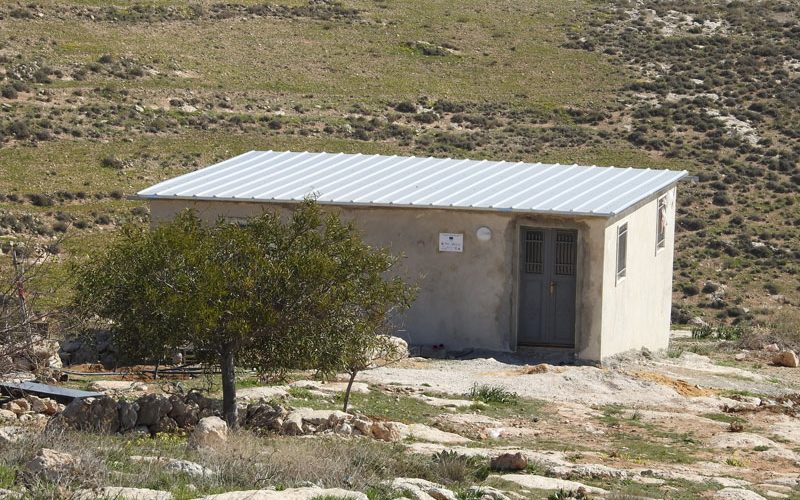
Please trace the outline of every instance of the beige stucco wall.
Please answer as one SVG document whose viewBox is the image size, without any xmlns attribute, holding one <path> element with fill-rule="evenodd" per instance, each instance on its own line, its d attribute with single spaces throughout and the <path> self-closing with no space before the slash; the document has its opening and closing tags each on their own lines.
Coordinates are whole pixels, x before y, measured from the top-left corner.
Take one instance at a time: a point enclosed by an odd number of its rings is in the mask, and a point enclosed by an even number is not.
<svg viewBox="0 0 800 500">
<path fill-rule="evenodd" d="M 670 322 L 674 245 L 675 187 L 653 198 L 628 214 L 611 221 L 605 230 L 604 277 L 602 308 L 602 338 L 601 359 L 624 351 L 646 347 L 653 350 L 665 349 L 668 345 Z M 616 281 L 617 236 L 618 226 L 628 223 L 627 271 L 625 278 Z M 656 249 L 657 199 L 663 195 L 667 196 L 667 232 L 664 249 Z"/>
<path fill-rule="evenodd" d="M 623 289 L 613 288 L 614 270 L 608 268 L 615 255 L 615 238 L 609 239 L 615 228 L 604 218 L 591 218 L 526 216 L 512 213 L 451 210 L 363 207 L 328 207 L 340 212 L 344 218 L 354 220 L 368 243 L 388 247 L 394 254 L 403 255 L 401 273 L 419 285 L 420 292 L 413 306 L 402 318 L 403 335 L 413 343 L 423 345 L 444 344 L 447 349 L 478 348 L 503 351 L 516 350 L 517 309 L 518 235 L 521 227 L 574 229 L 578 231 L 578 251 L 575 352 L 579 359 L 597 361 L 624 346 L 636 344 L 637 340 L 626 336 L 641 329 L 642 319 L 635 314 L 626 312 L 620 301 L 631 299 L 644 306 L 641 297 L 634 289 L 645 275 L 639 269 L 650 265 L 643 259 L 630 264 L 630 285 Z M 212 221 L 220 217 L 250 217 L 271 209 L 290 209 L 291 205 L 277 206 L 273 204 L 174 200 L 150 200 L 153 222 L 170 218 L 187 207 L 195 209 L 204 220 Z M 445 253 L 438 250 L 438 233 L 462 233 L 464 237 L 464 253 Z M 642 231 L 653 231 L 652 243 L 655 238 L 655 214 L 652 219 L 647 215 L 635 215 L 636 226 L 642 225 Z M 646 346 L 655 347 L 661 344 L 660 329 L 646 331 Z M 484 242 L 477 240 L 476 230 L 483 225 L 492 230 L 492 240 Z M 615 328 L 604 314 L 614 315 L 615 320 L 633 322 L 631 327 Z M 667 280 L 658 287 L 668 291 L 671 287 L 671 273 Z M 655 323 L 669 322 L 669 302 L 664 317 Z M 654 299 L 660 315 L 664 304 Z M 671 272 L 671 236 L 670 232 L 669 263 Z M 606 305 L 607 300 L 614 302 L 615 306 Z M 605 335 L 611 336 L 607 347 Z M 665 263 L 665 255 L 658 260 Z"/>
</svg>

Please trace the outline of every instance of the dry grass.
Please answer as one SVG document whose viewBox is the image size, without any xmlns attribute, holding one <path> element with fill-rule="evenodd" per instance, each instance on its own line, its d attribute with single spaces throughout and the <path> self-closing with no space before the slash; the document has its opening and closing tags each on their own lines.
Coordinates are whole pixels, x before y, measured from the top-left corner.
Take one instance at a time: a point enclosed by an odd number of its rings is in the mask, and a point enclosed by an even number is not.
<svg viewBox="0 0 800 500">
<path fill-rule="evenodd" d="M 73 432 L 56 435 L 36 435 L 4 447 L 0 462 L 0 487 L 23 491 L 32 498 L 53 498 L 78 489 L 105 486 L 125 486 L 170 491 L 179 499 L 228 491 L 276 487 L 296 487 L 311 483 L 324 487 L 336 487 L 363 491 L 380 489 L 380 483 L 385 479 L 402 476 L 419 477 L 437 480 L 431 459 L 423 456 L 406 454 L 400 446 L 364 439 L 267 437 L 257 436 L 245 430 L 230 435 L 228 447 L 218 453 L 200 453 L 187 450 L 185 437 L 174 435 L 160 435 L 156 438 L 114 435 L 102 436 Z M 31 476 L 25 472 L 24 464 L 33 458 L 41 447 L 70 453 L 79 459 L 80 464 L 54 483 Z M 130 460 L 134 455 L 161 457 L 188 460 L 198 463 L 215 472 L 214 476 L 193 478 L 179 473 L 165 471 L 160 464 Z"/>
</svg>

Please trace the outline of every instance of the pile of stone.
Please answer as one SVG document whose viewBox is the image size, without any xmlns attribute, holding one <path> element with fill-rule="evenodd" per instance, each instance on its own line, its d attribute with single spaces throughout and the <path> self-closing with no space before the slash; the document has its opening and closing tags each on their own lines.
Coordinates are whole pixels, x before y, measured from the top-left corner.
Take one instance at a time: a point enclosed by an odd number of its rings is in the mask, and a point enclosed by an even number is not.
<svg viewBox="0 0 800 500">
<path fill-rule="evenodd" d="M 5 403 L 0 406 L 0 420 L 5 422 L 14 421 L 24 422 L 36 419 L 40 415 L 51 416 L 63 410 L 64 406 L 49 398 L 41 398 L 34 395 L 28 395 L 23 398 L 15 399 Z"/>
<path fill-rule="evenodd" d="M 175 431 L 179 429 L 192 429 L 205 417 L 222 415 L 221 401 L 207 398 L 198 392 L 191 392 L 185 396 L 148 394 L 135 400 L 115 399 L 107 396 L 74 400 L 53 417 L 47 425 L 50 430 L 72 429 L 103 433 L 132 432 L 152 434 Z M 346 436 L 366 436 L 385 441 L 400 441 L 406 434 L 406 426 L 400 423 L 373 420 L 361 415 L 354 415 L 334 410 L 315 410 L 307 408 L 289 408 L 269 402 L 260 401 L 241 405 L 238 409 L 239 425 L 244 428 L 287 435 L 336 434 Z"/>
<path fill-rule="evenodd" d="M 362 415 L 353 415 L 339 411 L 319 410 L 300 408 L 290 411 L 279 406 L 281 413 L 263 422 L 266 425 L 257 425 L 253 427 L 272 429 L 286 435 L 299 435 L 328 434 L 366 436 L 385 441 L 400 441 L 403 436 L 403 424 L 393 422 L 372 420 Z M 256 421 L 249 420 L 247 425 L 253 426 Z M 248 406 L 248 416 L 252 409 Z"/>
<path fill-rule="evenodd" d="M 196 392 L 190 392 L 187 396 L 176 395 L 166 396 L 154 394 L 149 394 L 132 401 L 124 400 L 117 400 L 107 396 L 95 398 L 75 399 L 51 419 L 47 426 L 49 430 L 74 429 L 93 432 L 112 433 L 132 431 L 151 434 L 174 431 L 178 429 L 190 429 L 203 417 L 220 414 L 221 408 L 219 403 L 209 399 Z"/>
</svg>

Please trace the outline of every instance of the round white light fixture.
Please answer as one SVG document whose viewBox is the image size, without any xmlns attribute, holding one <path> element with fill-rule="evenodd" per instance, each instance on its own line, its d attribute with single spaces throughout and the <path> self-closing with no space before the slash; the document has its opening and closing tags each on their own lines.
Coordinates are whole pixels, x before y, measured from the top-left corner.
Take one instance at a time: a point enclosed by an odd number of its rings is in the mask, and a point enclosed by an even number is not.
<svg viewBox="0 0 800 500">
<path fill-rule="evenodd" d="M 476 236 L 479 241 L 488 241 L 491 239 L 492 233 L 491 229 L 487 227 L 483 226 L 478 228 L 476 232 Z"/>
</svg>

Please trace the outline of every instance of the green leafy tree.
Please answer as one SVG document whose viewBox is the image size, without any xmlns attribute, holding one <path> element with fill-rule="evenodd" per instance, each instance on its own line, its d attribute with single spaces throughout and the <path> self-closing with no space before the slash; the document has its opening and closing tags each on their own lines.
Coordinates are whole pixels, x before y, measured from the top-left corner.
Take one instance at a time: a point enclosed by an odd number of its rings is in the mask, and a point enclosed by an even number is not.
<svg viewBox="0 0 800 500">
<path fill-rule="evenodd" d="M 75 303 L 80 311 L 107 320 L 119 350 L 130 357 L 158 362 L 180 345 L 192 343 L 199 361 L 222 369 L 223 409 L 228 425 L 236 426 L 235 367 L 237 363 L 277 377 L 294 368 L 313 368 L 325 373 L 350 367 L 357 346 L 372 349 L 384 337 L 392 311 L 409 305 L 414 291 L 398 277 L 389 277 L 397 260 L 385 250 L 366 246 L 353 226 L 342 222 L 336 214 L 325 214 L 315 202 L 309 200 L 297 206 L 285 223 L 277 213 L 265 213 L 241 225 L 220 221 L 206 225 L 192 211 L 185 211 L 169 222 L 150 229 L 127 228 L 108 250 L 80 269 Z"/>
</svg>

